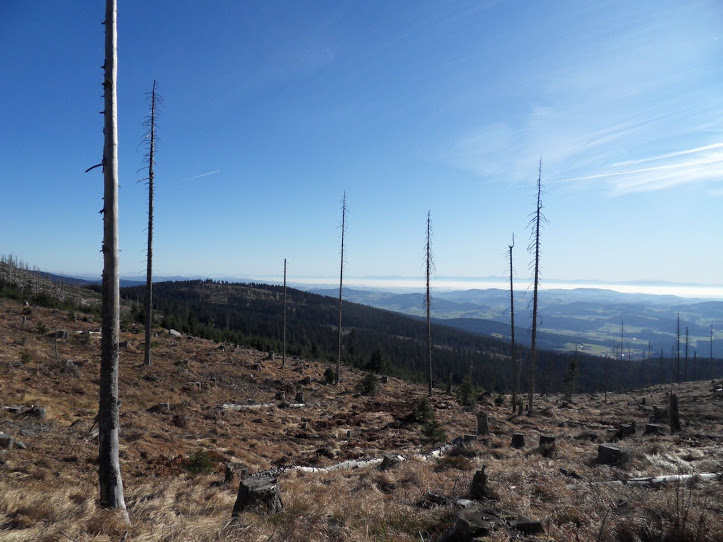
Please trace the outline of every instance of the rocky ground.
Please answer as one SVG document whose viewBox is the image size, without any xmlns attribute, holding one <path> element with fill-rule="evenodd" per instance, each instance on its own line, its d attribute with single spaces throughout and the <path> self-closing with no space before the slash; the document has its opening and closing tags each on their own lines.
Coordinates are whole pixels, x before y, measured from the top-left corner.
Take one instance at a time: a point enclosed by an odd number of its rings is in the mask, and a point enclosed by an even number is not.
<svg viewBox="0 0 723 542">
<path fill-rule="evenodd" d="M 493 512 L 503 518 L 519 514 L 540 522 L 544 533 L 525 533 L 503 520 L 491 525 L 486 540 L 602 540 L 606 541 L 723 540 L 723 495 L 720 478 L 625 485 L 616 482 L 642 477 L 723 472 L 723 394 L 719 383 L 707 381 L 655 387 L 623 394 L 576 395 L 567 403 L 560 395 L 536 398 L 538 410 L 534 416 L 512 416 L 510 398 L 481 395 L 478 407 L 489 414 L 490 435 L 447 450 L 439 457 L 424 456 L 432 447 L 410 415 L 416 403 L 425 396 L 425 388 L 390 377 L 372 396 L 358 393 L 363 374 L 344 368 L 340 387 L 324 383 L 325 364 L 302 360 L 269 360 L 264 353 L 158 331 L 153 346 L 153 366 L 143 367 L 143 336 L 140 329 L 123 332 L 120 369 L 121 423 L 121 465 L 131 526 L 97 507 L 97 428 L 96 423 L 99 364 L 99 323 L 88 317 L 0 300 L 0 407 L 0 514 L 0 541 L 111 540 L 163 541 L 200 540 L 435 540 L 444 537 L 464 506 Z M 231 462 L 243 463 L 251 474 L 290 465 L 328 467 L 350 460 L 378 458 L 385 454 L 400 455 L 405 461 L 382 471 L 376 463 L 357 468 L 312 472 L 291 469 L 277 476 L 285 509 L 276 515 L 247 512 L 230 521 L 239 481 L 225 482 L 225 466 Z M 437 419 L 450 439 L 476 433 L 476 415 L 440 391 L 431 399 Z M 646 423 L 654 422 L 654 407 L 667 408 L 671 388 L 679 396 L 682 432 L 670 435 L 667 418 L 661 417 L 662 434 L 644 434 Z M 598 445 L 613 441 L 625 454 L 615 465 L 598 462 Z M 467 503 L 473 476 L 484 465 L 487 478 L 484 494 Z M 538 447 L 540 435 L 555 435 L 554 447 Z M 510 447 L 515 432 L 525 437 L 523 447 Z M 635 434 L 624 435 L 620 426 L 635 423 Z M 48 335 L 66 329 L 59 340 Z"/>
</svg>

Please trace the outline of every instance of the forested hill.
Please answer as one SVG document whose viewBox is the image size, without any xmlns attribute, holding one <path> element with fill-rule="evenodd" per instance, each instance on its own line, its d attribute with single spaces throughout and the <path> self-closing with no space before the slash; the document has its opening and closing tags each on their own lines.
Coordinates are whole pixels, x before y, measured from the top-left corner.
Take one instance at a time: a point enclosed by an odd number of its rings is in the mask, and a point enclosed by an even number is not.
<svg viewBox="0 0 723 542">
<path fill-rule="evenodd" d="M 218 282 L 209 280 L 154 283 L 154 306 L 162 316 L 164 326 L 195 335 L 220 341 L 248 345 L 267 351 L 281 352 L 282 346 L 283 286 Z M 425 365 L 426 322 L 401 314 L 345 301 L 343 307 L 343 362 L 355 366 L 421 380 Z M 433 323 L 432 334 L 434 347 L 433 362 L 435 377 L 440 387 L 445 385 L 451 372 L 453 383 L 460 383 L 472 366 L 472 376 L 476 383 L 489 390 L 506 391 L 511 389 L 509 343 L 442 325 Z M 291 355 L 330 361 L 336 360 L 337 344 L 338 299 L 289 288 L 287 292 L 287 352 Z M 664 361 L 662 374 L 655 359 L 655 368 L 643 368 L 640 363 L 615 362 L 579 354 L 577 358 L 580 373 L 578 384 L 580 391 L 598 391 L 603 389 L 605 370 L 610 371 L 610 388 L 629 387 L 670 378 L 670 360 Z M 564 374 L 574 355 L 547 351 L 538 353 L 539 369 L 537 391 L 559 391 Z M 121 295 L 125 300 L 138 303 L 133 316 L 142 322 L 144 286 L 122 288 Z M 723 374 L 720 363 L 698 360 L 698 378 Z M 520 358 L 527 359 L 529 353 L 523 347 Z M 523 371 L 522 388 L 526 379 Z"/>
</svg>

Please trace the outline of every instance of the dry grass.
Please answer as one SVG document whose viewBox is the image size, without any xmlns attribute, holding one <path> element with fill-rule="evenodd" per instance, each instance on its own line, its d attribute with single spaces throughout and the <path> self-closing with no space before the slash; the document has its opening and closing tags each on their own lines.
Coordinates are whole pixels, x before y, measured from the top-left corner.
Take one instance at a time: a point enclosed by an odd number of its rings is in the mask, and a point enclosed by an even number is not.
<svg viewBox="0 0 723 542">
<path fill-rule="evenodd" d="M 638 392 L 637 396 L 610 394 L 608 405 L 598 396 L 575 396 L 575 409 L 559 408 L 560 396 L 538 398 L 544 416 L 511 418 L 507 409 L 487 402 L 491 435 L 478 443 L 435 460 L 411 459 L 388 471 L 371 468 L 312 474 L 295 471 L 280 476 L 284 513 L 271 516 L 244 513 L 233 523 L 229 521 L 237 490 L 222 483 L 225 461 L 243 461 L 252 472 L 286 464 L 324 466 L 348 459 L 380 456 L 384 452 L 415 454 L 423 449 L 419 427 L 404 420 L 425 390 L 395 379 L 380 386 L 378 395 L 354 397 L 354 389 L 362 375 L 348 369 L 339 388 L 323 385 L 324 364 L 292 360 L 283 371 L 277 362 L 263 361 L 265 354 L 251 350 L 219 349 L 212 342 L 157 336 L 153 368 L 142 368 L 142 335 L 124 333 L 128 346 L 121 351 L 121 464 L 131 527 L 116 514 L 97 508 L 96 439 L 91 430 L 97 408 L 98 336 L 86 340 L 75 331 L 97 331 L 98 323 L 70 321 L 64 312 L 35 308 L 21 329 L 22 306 L 0 299 L 0 403 L 4 405 L 34 404 L 48 409 L 45 420 L 0 411 L 0 430 L 25 442 L 27 449 L 0 450 L 0 541 L 118 541 L 128 529 L 127 540 L 155 542 L 258 540 L 293 541 L 321 540 L 388 541 L 432 540 L 451 525 L 456 509 L 452 499 L 466 497 L 474 471 L 485 464 L 496 506 L 542 520 L 548 537 L 561 541 L 650 542 L 657 539 L 675 542 L 723 540 L 723 500 L 720 482 L 670 485 L 657 490 L 605 484 L 610 481 L 649 475 L 723 471 L 721 440 L 712 437 L 723 433 L 721 399 L 714 399 L 709 382 L 684 384 L 677 389 L 685 428 L 682 435 L 642 436 L 651 404 L 665 404 L 667 388 L 657 387 Z M 632 452 L 625 465 L 613 467 L 596 464 L 597 444 L 613 437 L 618 423 L 637 423 L 639 433 L 620 442 Z M 439 394 L 433 400 L 437 418 L 451 437 L 475 431 L 474 414 L 462 410 L 452 398 Z M 273 408 L 242 412 L 219 409 L 223 403 L 274 403 L 277 391 L 291 397 L 296 390 L 304 391 L 306 409 Z M 201 449 L 211 460 L 209 473 L 194 474 L 188 470 L 190 456 Z M 37 330 L 39 321 L 49 330 L 69 329 L 71 337 L 56 346 Z M 556 434 L 555 453 L 545 454 L 536 451 L 539 434 Z M 512 432 L 524 433 L 528 445 L 523 450 L 509 447 Z M 520 534 L 501 529 L 488 540 L 520 540 Z M 308 375 L 312 385 L 299 384 Z M 648 408 L 638 405 L 644 395 Z"/>
</svg>

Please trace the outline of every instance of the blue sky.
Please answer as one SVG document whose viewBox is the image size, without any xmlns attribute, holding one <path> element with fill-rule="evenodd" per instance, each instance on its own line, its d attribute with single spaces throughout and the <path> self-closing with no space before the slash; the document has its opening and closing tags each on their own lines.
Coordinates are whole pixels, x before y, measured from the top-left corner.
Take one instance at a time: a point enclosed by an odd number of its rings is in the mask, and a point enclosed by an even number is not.
<svg viewBox="0 0 723 542">
<path fill-rule="evenodd" d="M 520 282 L 529 279 L 526 224 L 533 209 L 538 160 L 542 155 L 543 202 L 549 223 L 543 233 L 542 270 L 548 280 L 647 281 L 722 284 L 723 130 L 723 4 L 717 1 L 595 2 L 373 1 L 353 2 L 119 1 L 119 92 L 121 273 L 144 276 L 146 193 L 141 176 L 145 97 L 155 78 L 166 103 L 158 121 L 155 269 L 157 274 L 280 277 L 284 257 L 289 259 L 289 277 L 334 277 L 338 272 L 340 200 L 346 189 L 349 207 L 346 275 L 421 277 L 426 213 L 431 210 L 438 277 L 480 277 L 505 275 L 505 250 L 515 232 L 515 267 Z M 83 170 L 101 160 L 102 132 L 103 2 L 0 1 L 0 182 L 2 201 L 0 248 L 46 270 L 71 274 L 100 273 L 102 174 Z"/>
</svg>

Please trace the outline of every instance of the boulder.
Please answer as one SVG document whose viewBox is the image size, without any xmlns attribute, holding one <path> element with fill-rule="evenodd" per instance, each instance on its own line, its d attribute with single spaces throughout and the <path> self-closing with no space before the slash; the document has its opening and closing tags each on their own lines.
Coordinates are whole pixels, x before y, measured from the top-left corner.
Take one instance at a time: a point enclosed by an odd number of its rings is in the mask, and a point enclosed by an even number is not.
<svg viewBox="0 0 723 542">
<path fill-rule="evenodd" d="M 246 511 L 257 512 L 275 513 L 283 511 L 283 506 L 280 494 L 280 489 L 276 478 L 265 476 L 252 476 L 245 479 L 240 483 L 236 501 L 232 513 L 232 518 L 236 518 L 241 513 Z"/>
<path fill-rule="evenodd" d="M 169 335 L 175 338 L 182 338 L 183 334 L 174 329 L 169 329 Z"/>
</svg>

